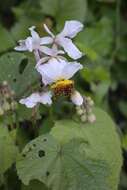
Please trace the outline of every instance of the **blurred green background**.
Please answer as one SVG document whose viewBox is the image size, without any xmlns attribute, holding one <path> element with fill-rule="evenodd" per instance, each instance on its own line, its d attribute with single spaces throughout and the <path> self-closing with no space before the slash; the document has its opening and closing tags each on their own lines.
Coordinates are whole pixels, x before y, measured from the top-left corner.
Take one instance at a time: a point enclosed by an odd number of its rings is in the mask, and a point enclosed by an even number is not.
<svg viewBox="0 0 127 190">
<path fill-rule="evenodd" d="M 76 78 L 76 83 L 77 87 L 83 94 L 90 95 L 94 100 L 96 105 L 102 108 L 108 112 L 117 124 L 118 131 L 121 139 L 123 151 L 123 157 L 124 161 L 119 188 L 119 190 L 127 190 L 127 0 L 35 0 L 1 0 L 0 3 L 0 82 L 8 80 L 13 90 L 15 90 L 17 101 L 23 95 L 29 85 L 28 82 L 30 81 L 34 84 L 35 75 L 31 73 L 31 66 L 26 68 L 27 70 L 25 74 L 25 67 L 34 61 L 32 56 L 28 54 L 21 55 L 20 53 L 16 54 L 13 49 L 17 41 L 28 36 L 28 27 L 35 25 L 40 35 L 45 35 L 43 27 L 43 23 L 45 23 L 55 32 L 59 32 L 62 28 L 66 20 L 71 20 L 73 19 L 81 21 L 85 26 L 83 31 L 76 37 L 75 42 L 80 49 L 84 52 L 85 56 L 81 60 L 82 65 L 83 63 L 85 69 Z M 19 106 L 18 109 L 22 122 L 30 119 L 30 114 L 21 109 L 26 109 Z M 17 71 L 17 67 L 15 65 L 22 64 L 21 71 Z M 3 121 L 3 114 L 1 114 L 0 121 Z M 72 109 L 66 107 L 65 112 L 69 109 Z M 49 122 L 48 117 L 44 120 Z M 21 76 L 23 69 L 24 71 L 23 76 Z M 15 64 L 10 65 L 10 61 Z M 24 77 L 29 75 L 29 79 Z M 43 114 L 46 110 L 41 110 Z M 9 75 L 13 76 L 10 80 Z M 14 68 L 15 70 L 15 74 L 13 74 Z M 6 120 L 6 122 L 10 122 L 10 120 Z M 4 64 L 6 61 L 7 65 Z"/>
</svg>

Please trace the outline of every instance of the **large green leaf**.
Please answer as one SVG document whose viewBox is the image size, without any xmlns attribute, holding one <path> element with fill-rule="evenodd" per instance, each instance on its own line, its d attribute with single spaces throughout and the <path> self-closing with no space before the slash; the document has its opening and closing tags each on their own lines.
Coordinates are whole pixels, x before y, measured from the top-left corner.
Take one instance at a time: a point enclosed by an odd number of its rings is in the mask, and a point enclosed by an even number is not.
<svg viewBox="0 0 127 190">
<path fill-rule="evenodd" d="M 15 45 L 14 39 L 13 41 L 11 34 L 10 36 L 10 34 L 4 27 L 0 25 L 0 52 L 2 52 L 14 47 Z"/>
<path fill-rule="evenodd" d="M 96 108 L 94 111 L 96 116 L 96 122 L 92 124 L 88 124 L 78 123 L 70 120 L 60 121 L 56 122 L 54 129 L 53 127 L 51 133 L 59 142 L 63 144 L 68 142 L 72 139 L 83 138 L 86 142 L 87 146 L 84 146 L 85 154 L 87 156 L 91 159 L 101 159 L 105 161 L 108 165 L 110 169 L 110 173 L 109 171 L 108 176 L 110 187 L 110 189 L 115 190 L 117 189 L 117 186 L 119 181 L 119 177 L 122 161 L 120 145 L 120 142 L 118 136 L 116 132 L 115 126 L 113 122 L 109 116 L 103 111 L 99 109 Z"/>
<path fill-rule="evenodd" d="M 109 190 L 107 182 L 108 167 L 106 163 L 101 160 L 88 157 L 85 152 L 85 148 L 86 144 L 85 140 L 81 139 L 75 139 L 63 145 L 56 141 L 52 136 L 48 135 L 44 135 L 39 137 L 28 144 L 25 148 L 22 154 L 17 161 L 17 168 L 18 174 L 23 183 L 28 184 L 30 180 L 35 179 L 39 180 L 45 184 L 50 188 L 54 190 L 71 190 L 69 189 L 75 190 L 79 189 L 80 190 L 99 190 L 97 189 L 105 190 Z"/>
<path fill-rule="evenodd" d="M 11 167 L 11 165 L 15 162 L 18 151 L 18 150 L 13 141 L 7 129 L 8 128 L 6 128 L 2 126 L 0 126 L 0 175 L 4 173 L 7 169 Z"/>
<path fill-rule="evenodd" d="M 34 180 L 33 182 L 32 180 L 28 186 L 22 185 L 22 186 L 21 190 L 48 190 L 43 183 L 42 183 L 38 181 Z"/>
<path fill-rule="evenodd" d="M 55 17 L 58 24 L 58 27 L 63 25 L 66 20 L 68 20 L 75 19 L 83 22 L 85 19 L 87 7 L 87 1 L 85 0 L 61 0 L 63 1 L 55 0 L 43 0 L 42 2 L 41 0 L 42 9 L 45 14 L 50 15 Z"/>
<path fill-rule="evenodd" d="M 93 60 L 98 58 L 100 56 L 104 56 L 110 53 L 112 47 L 113 37 L 112 22 L 107 18 L 102 18 L 102 19 L 92 26 L 88 27 L 86 27 L 84 31 L 79 34 L 77 38 L 77 46 L 79 43 L 79 48 L 89 57 Z"/>
<path fill-rule="evenodd" d="M 16 93 L 18 95 L 19 95 L 26 92 L 28 87 L 29 90 L 31 84 L 35 84 L 33 83 L 37 80 L 37 76 L 38 76 L 34 67 L 35 66 L 32 59 L 28 59 L 27 61 L 27 57 L 23 54 L 19 53 L 15 53 L 11 52 L 13 53 L 7 53 L 0 57 L 0 72 L 1 70 L 0 77 L 0 82 L 5 81 L 7 81 L 11 87 Z M 20 71 L 21 65 L 27 63 L 28 61 L 28 63 L 25 68 L 23 72 Z"/>
</svg>

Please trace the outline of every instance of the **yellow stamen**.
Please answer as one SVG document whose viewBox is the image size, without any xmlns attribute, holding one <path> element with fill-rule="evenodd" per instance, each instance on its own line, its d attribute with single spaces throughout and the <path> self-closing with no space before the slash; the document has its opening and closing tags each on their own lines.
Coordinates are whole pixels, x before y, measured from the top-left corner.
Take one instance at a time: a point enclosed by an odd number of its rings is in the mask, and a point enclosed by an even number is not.
<svg viewBox="0 0 127 190">
<path fill-rule="evenodd" d="M 55 96 L 59 96 L 62 95 L 66 96 L 70 96 L 73 90 L 74 85 L 74 81 L 70 80 L 59 80 L 56 82 L 52 85 L 51 84 L 51 88 L 53 91 Z"/>
</svg>

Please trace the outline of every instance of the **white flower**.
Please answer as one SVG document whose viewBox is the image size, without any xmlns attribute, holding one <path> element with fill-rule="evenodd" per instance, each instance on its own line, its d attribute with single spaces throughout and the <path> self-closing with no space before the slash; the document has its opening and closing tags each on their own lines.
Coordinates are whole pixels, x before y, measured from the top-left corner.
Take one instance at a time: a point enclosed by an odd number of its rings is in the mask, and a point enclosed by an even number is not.
<svg viewBox="0 0 127 190">
<path fill-rule="evenodd" d="M 80 105 L 83 103 L 83 99 L 79 92 L 77 92 L 74 88 L 74 81 L 68 79 L 72 78 L 75 73 L 79 70 L 83 68 L 83 67 L 80 63 L 74 62 L 70 63 L 64 60 L 60 59 L 58 60 L 54 58 L 52 58 L 52 60 L 45 64 L 41 65 L 39 65 L 36 67 L 38 72 L 42 75 L 42 80 L 45 86 L 46 85 L 50 85 L 50 89 L 52 90 L 54 96 L 57 96 L 62 95 L 69 96 L 74 104 L 76 105 Z"/>
<path fill-rule="evenodd" d="M 47 56 L 45 56 L 39 60 L 36 66 L 37 67 L 41 64 L 46 62 L 49 63 L 47 62 L 52 61 L 53 58 L 57 59 L 60 60 L 58 59 L 62 59 L 66 60 L 65 57 L 61 56 L 64 54 L 65 54 L 65 52 L 61 50 L 58 50 L 56 45 L 55 44 L 51 47 L 53 48 L 44 47 L 43 49 L 43 53 Z"/>
<path fill-rule="evenodd" d="M 56 36 L 50 31 L 46 25 L 45 23 L 44 26 L 44 27 L 47 32 L 51 37 L 48 38 L 47 44 L 51 44 L 54 43 L 58 45 L 59 46 L 63 47 L 63 48 L 71 58 L 75 59 L 75 60 L 81 57 L 82 57 L 82 53 L 79 50 L 73 43 L 71 39 L 75 37 L 79 31 L 80 32 L 83 28 L 83 24 L 78 21 L 72 20 L 71 21 L 67 21 L 66 20 L 65 25 L 62 31 L 63 32 L 61 32 L 57 35 Z"/>
<path fill-rule="evenodd" d="M 15 47 L 14 49 L 18 51 L 28 51 L 32 52 L 34 50 L 38 50 L 42 51 L 43 50 L 43 46 L 40 46 L 51 42 L 52 42 L 50 38 L 48 37 L 40 38 L 39 34 L 34 30 L 35 28 L 35 26 L 33 26 L 29 28 L 30 32 L 31 32 L 31 36 L 28 37 L 24 40 L 20 40 L 19 42 L 19 46 Z"/>
<path fill-rule="evenodd" d="M 42 93 L 37 92 L 32 94 L 28 97 L 20 100 L 19 102 L 22 104 L 25 104 L 28 108 L 32 108 L 38 104 L 39 103 L 41 103 L 45 105 L 47 104 L 50 105 L 52 104 L 51 96 L 52 98 L 52 96 L 50 91 L 46 92 L 42 92 Z"/>
</svg>

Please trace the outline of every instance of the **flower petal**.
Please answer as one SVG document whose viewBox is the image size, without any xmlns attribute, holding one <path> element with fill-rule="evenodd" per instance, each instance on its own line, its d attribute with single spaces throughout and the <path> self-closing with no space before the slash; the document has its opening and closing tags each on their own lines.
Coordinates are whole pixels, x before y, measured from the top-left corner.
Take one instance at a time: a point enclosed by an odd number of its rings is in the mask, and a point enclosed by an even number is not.
<svg viewBox="0 0 127 190">
<path fill-rule="evenodd" d="M 31 33 L 32 38 L 35 40 L 39 40 L 40 38 L 37 32 L 33 30 L 37 27 L 33 26 L 29 28 L 29 29 Z"/>
<path fill-rule="evenodd" d="M 55 53 L 54 49 L 46 47 L 47 46 L 41 46 L 40 49 L 40 51 L 47 55 L 52 56 L 56 56 L 56 51 Z"/>
<path fill-rule="evenodd" d="M 75 62 L 71 62 L 69 63 L 63 68 L 62 75 L 64 79 L 69 79 L 79 70 L 83 68 L 83 66 L 79 63 Z"/>
<path fill-rule="evenodd" d="M 79 92 L 78 91 L 74 91 L 71 96 L 71 100 L 74 104 L 79 106 L 83 104 L 83 98 Z"/>
<path fill-rule="evenodd" d="M 52 100 L 51 99 L 52 95 L 50 91 L 46 92 L 42 92 L 42 93 L 37 92 L 32 94 L 28 97 L 20 100 L 19 102 L 22 104 L 26 105 L 28 108 L 32 108 L 38 104 L 39 103 L 41 103 L 45 105 L 47 104 L 51 105 L 52 104 Z"/>
<path fill-rule="evenodd" d="M 66 21 L 65 24 L 63 31 L 59 34 L 57 35 L 64 37 L 68 37 L 72 38 L 76 36 L 78 32 L 80 32 L 83 28 L 83 24 L 81 22 L 74 20 L 70 20 L 72 21 Z"/>
<path fill-rule="evenodd" d="M 40 99 L 40 97 L 39 93 L 34 93 L 29 96 L 29 97 L 22 99 L 19 101 L 20 103 L 25 105 L 29 108 L 34 108 L 32 107 L 36 106 Z"/>
<path fill-rule="evenodd" d="M 64 66 L 68 64 L 69 63 L 65 61 L 60 59 L 58 60 L 55 58 L 51 58 L 48 62 L 48 63 L 41 65 L 37 65 L 36 68 L 38 72 L 42 75 L 42 80 L 45 85 L 50 84 L 56 81 L 57 80 L 61 79 L 62 75 L 62 73 Z"/>
<path fill-rule="evenodd" d="M 43 37 L 41 38 L 40 39 L 40 44 L 43 45 L 48 44 L 52 44 L 53 42 L 53 38 L 51 37 Z"/>
<path fill-rule="evenodd" d="M 25 42 L 27 49 L 28 50 L 31 52 L 33 51 L 33 42 L 32 37 L 28 37 Z"/>
<path fill-rule="evenodd" d="M 42 58 L 37 62 L 36 67 L 36 68 L 42 64 L 47 62 L 48 61 L 50 57 L 48 56 Z"/>
<path fill-rule="evenodd" d="M 70 57 L 76 60 L 77 59 L 81 58 L 82 56 L 82 54 L 79 50 L 73 43 L 71 39 L 60 37 L 62 38 L 58 38 L 57 41 L 57 43 L 64 48 L 64 49 Z"/>
<path fill-rule="evenodd" d="M 52 96 L 52 95 L 51 91 L 47 91 L 49 92 L 44 92 L 40 94 L 40 101 L 39 102 L 43 104 L 46 104 L 51 105 L 52 103 L 52 98 L 51 100 Z"/>
<path fill-rule="evenodd" d="M 49 29 L 46 24 L 44 24 L 44 28 L 47 33 L 53 38 L 56 37 L 54 35 Z"/>
</svg>

